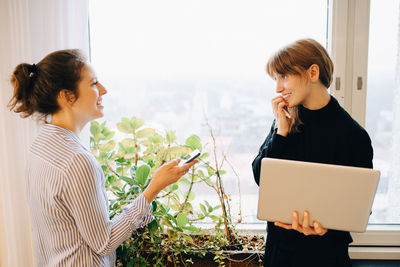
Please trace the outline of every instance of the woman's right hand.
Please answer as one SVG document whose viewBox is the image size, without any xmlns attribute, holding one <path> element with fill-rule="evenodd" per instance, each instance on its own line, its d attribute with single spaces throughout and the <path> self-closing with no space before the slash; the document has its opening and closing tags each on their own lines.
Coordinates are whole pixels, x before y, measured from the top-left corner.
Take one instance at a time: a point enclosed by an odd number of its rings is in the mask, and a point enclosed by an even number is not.
<svg viewBox="0 0 400 267">
<path fill-rule="evenodd" d="M 148 200 L 149 204 L 159 192 L 167 186 L 176 182 L 185 174 L 186 174 L 193 165 L 199 161 L 195 160 L 182 166 L 178 166 L 180 159 L 176 159 L 169 162 L 160 167 L 154 174 L 152 180 L 148 186 L 143 193 L 144 197 Z"/>
<path fill-rule="evenodd" d="M 287 104 L 283 97 L 280 95 L 272 99 L 272 106 L 274 115 L 276 120 L 277 132 L 280 135 L 285 136 L 289 133 L 290 125 L 290 120 L 286 115 L 283 109 L 287 107 Z"/>
<path fill-rule="evenodd" d="M 301 224 L 298 213 L 297 211 L 293 211 L 292 220 L 292 224 L 285 224 L 276 220 L 273 225 L 277 226 L 290 230 L 292 229 L 304 234 L 304 235 L 308 236 L 309 235 L 318 235 L 322 236 L 326 234 L 328 231 L 328 229 L 324 228 L 318 221 L 314 221 L 311 227 L 309 224 L 309 218 L 310 216 L 308 211 L 304 211 L 303 218 L 303 223 Z"/>
</svg>

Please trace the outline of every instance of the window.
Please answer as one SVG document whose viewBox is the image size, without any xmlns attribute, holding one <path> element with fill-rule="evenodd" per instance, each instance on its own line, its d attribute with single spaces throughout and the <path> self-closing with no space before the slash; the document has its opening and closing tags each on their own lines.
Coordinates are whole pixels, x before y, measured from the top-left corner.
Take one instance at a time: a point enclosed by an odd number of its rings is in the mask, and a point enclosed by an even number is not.
<svg viewBox="0 0 400 267">
<path fill-rule="evenodd" d="M 191 134 L 198 134 L 204 142 L 212 143 L 205 118 L 207 118 L 217 137 L 219 155 L 224 152 L 240 177 L 241 196 L 243 222 L 256 222 L 257 192 L 258 188 L 253 179 L 251 163 L 270 128 L 273 118 L 269 100 L 275 95 L 275 84 L 266 74 L 265 65 L 269 56 L 284 44 L 300 38 L 311 37 L 325 45 L 327 41 L 327 1 L 314 0 L 302 1 L 289 0 L 281 1 L 211 1 L 177 1 L 97 1 L 90 2 L 90 22 L 91 58 L 99 78 L 108 90 L 108 95 L 104 97 L 106 119 L 112 126 L 123 116 L 136 116 L 144 119 L 157 129 L 174 129 L 181 142 Z M 229 172 L 223 177 L 226 191 L 232 193 L 232 208 L 238 208 L 237 179 L 226 163 L 223 168 Z M 206 188 L 197 190 L 198 198 L 217 199 L 216 194 Z M 238 210 L 232 210 L 232 214 L 238 214 Z"/>
<path fill-rule="evenodd" d="M 371 0 L 370 15 L 369 50 L 368 61 L 368 73 L 366 113 L 366 127 L 372 139 L 374 150 L 374 168 L 381 170 L 381 178 L 374 204 L 370 223 L 375 224 L 400 224 L 400 196 L 399 192 L 400 184 L 400 86 L 399 80 L 396 81 L 396 75 L 399 79 L 399 74 L 400 63 L 398 59 L 399 49 L 399 14 L 400 0 L 386 1 L 384 6 L 380 1 Z"/>
</svg>

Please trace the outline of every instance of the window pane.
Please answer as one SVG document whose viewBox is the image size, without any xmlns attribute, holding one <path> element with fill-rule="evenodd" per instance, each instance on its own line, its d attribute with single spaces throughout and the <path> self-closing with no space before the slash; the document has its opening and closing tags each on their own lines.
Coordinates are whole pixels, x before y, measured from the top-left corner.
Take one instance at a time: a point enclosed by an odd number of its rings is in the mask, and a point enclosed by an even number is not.
<svg viewBox="0 0 400 267">
<path fill-rule="evenodd" d="M 90 3 L 91 57 L 99 78 L 108 89 L 108 93 L 104 98 L 106 119 L 112 126 L 123 116 L 137 116 L 159 129 L 174 129 L 182 144 L 187 136 L 198 134 L 211 150 L 211 140 L 205 118 L 206 116 L 217 137 L 219 155 L 224 152 L 240 177 L 243 222 L 256 222 L 257 194 L 258 188 L 253 179 L 251 163 L 268 132 L 273 118 L 270 100 L 274 95 L 274 84 L 265 71 L 266 61 L 270 55 L 283 45 L 300 38 L 311 37 L 325 45 L 327 33 L 327 2 L 318 0 L 298 1 L 294 0 L 276 1 L 234 1 L 230 0 L 176 1 L 103 1 L 97 0 Z M 238 214 L 237 179 L 226 162 L 223 168 L 229 172 L 224 177 L 225 190 L 232 194 L 232 215 Z M 197 188 L 197 199 L 217 200 L 217 196 L 207 188 Z"/>
<path fill-rule="evenodd" d="M 370 223 L 400 223 L 400 127 L 400 91 L 399 82 L 395 80 L 396 74 L 399 79 L 399 63 L 398 59 L 399 53 L 399 14 L 400 0 L 386 0 L 384 6 L 380 0 L 371 0 L 369 46 L 368 79 L 366 127 L 372 139 L 374 150 L 374 168 L 381 170 L 381 178 L 373 208 L 373 212 L 370 219 Z"/>
</svg>

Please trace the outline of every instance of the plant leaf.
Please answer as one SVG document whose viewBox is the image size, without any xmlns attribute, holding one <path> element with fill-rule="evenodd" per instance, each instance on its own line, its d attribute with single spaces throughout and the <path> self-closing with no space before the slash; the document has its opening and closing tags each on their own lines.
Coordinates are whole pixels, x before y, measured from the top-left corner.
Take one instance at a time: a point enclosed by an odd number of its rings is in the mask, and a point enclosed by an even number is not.
<svg viewBox="0 0 400 267">
<path fill-rule="evenodd" d="M 120 176 L 119 178 L 127 183 L 131 185 L 134 185 L 135 183 L 135 181 L 133 179 L 126 176 Z"/>
<path fill-rule="evenodd" d="M 181 236 L 188 241 L 192 243 L 193 243 L 193 240 L 191 236 L 184 233 L 180 233 Z"/>
<path fill-rule="evenodd" d="M 169 145 L 170 144 L 176 140 L 177 138 L 174 131 L 170 130 L 171 131 L 167 131 L 166 134 L 166 141 Z"/>
<path fill-rule="evenodd" d="M 170 204 L 171 209 L 175 211 L 179 211 L 180 208 L 176 205 L 172 204 Z"/>
<path fill-rule="evenodd" d="M 130 138 L 126 138 L 122 140 L 121 143 L 124 148 L 134 147 L 135 145 L 134 139 Z"/>
<path fill-rule="evenodd" d="M 219 170 L 220 177 L 221 176 L 223 175 L 227 173 L 226 172 L 225 170 Z"/>
<path fill-rule="evenodd" d="M 221 208 L 221 205 L 217 205 L 212 209 L 215 210 Z"/>
<path fill-rule="evenodd" d="M 101 133 L 100 132 L 96 133 L 96 135 L 92 138 L 97 142 L 101 140 L 104 139 L 104 135 Z"/>
<path fill-rule="evenodd" d="M 211 176 L 215 174 L 215 170 L 214 172 L 213 168 L 209 167 L 207 167 L 207 169 L 209 176 Z"/>
<path fill-rule="evenodd" d="M 153 212 L 156 211 L 157 207 L 157 201 L 152 201 L 152 210 Z"/>
<path fill-rule="evenodd" d="M 155 144 L 158 144 L 163 142 L 163 137 L 159 134 L 157 133 L 152 136 L 150 137 L 149 138 L 148 140 Z"/>
<path fill-rule="evenodd" d="M 140 144 L 146 147 L 147 147 L 152 143 L 148 140 L 144 140 L 140 142 Z"/>
<path fill-rule="evenodd" d="M 207 216 L 209 217 L 214 221 L 219 221 L 220 219 L 218 216 L 212 215 Z"/>
<path fill-rule="evenodd" d="M 136 178 L 139 184 L 144 185 L 150 172 L 150 167 L 147 165 L 143 165 L 139 167 L 138 168 L 136 171 Z"/>
<path fill-rule="evenodd" d="M 191 203 L 189 202 L 188 201 L 185 205 L 184 210 L 183 211 L 187 213 L 188 213 L 192 212 L 193 208 Z"/>
<path fill-rule="evenodd" d="M 202 159 L 203 160 L 209 157 L 210 154 L 206 152 L 206 153 L 201 154 L 199 157 L 199 159 Z"/>
<path fill-rule="evenodd" d="M 187 178 L 183 177 L 179 179 L 179 183 L 185 185 L 190 185 L 191 183 Z"/>
<path fill-rule="evenodd" d="M 189 221 L 189 220 L 185 214 L 183 213 L 179 213 L 177 216 L 176 221 L 177 219 L 177 225 L 178 227 L 182 227 L 186 225 Z"/>
<path fill-rule="evenodd" d="M 134 116 L 133 116 L 130 121 L 130 124 L 133 130 L 134 130 L 138 129 L 144 125 L 144 120 L 136 117 Z"/>
<path fill-rule="evenodd" d="M 176 220 L 174 217 L 173 215 L 172 217 L 172 215 L 168 213 L 167 215 L 166 213 L 166 218 L 167 218 L 173 222 L 177 225 L 177 221 Z"/>
<path fill-rule="evenodd" d="M 188 199 L 189 201 L 193 201 L 195 197 L 195 193 L 192 191 L 190 191 L 189 194 Z M 188 193 L 185 193 L 185 199 L 186 197 Z"/>
<path fill-rule="evenodd" d="M 104 140 L 109 140 L 113 138 L 115 134 L 115 132 L 114 131 L 110 131 L 108 128 L 105 128 L 102 132 L 104 136 Z"/>
<path fill-rule="evenodd" d="M 179 188 L 178 184 L 174 183 L 171 187 L 172 192 L 173 191 L 175 191 Z"/>
<path fill-rule="evenodd" d="M 93 135 L 91 136 L 95 136 L 99 131 L 100 133 L 100 126 L 99 122 L 95 121 L 92 121 L 90 125 L 90 133 Z"/>
<path fill-rule="evenodd" d="M 136 155 L 136 153 L 129 153 L 127 154 L 126 154 L 122 157 L 126 160 L 128 160 L 134 158 Z"/>
<path fill-rule="evenodd" d="M 169 152 L 172 154 L 188 154 L 193 151 L 191 148 L 180 146 L 174 146 L 169 149 Z"/>
<path fill-rule="evenodd" d="M 197 135 L 193 135 L 189 137 L 188 137 L 185 142 L 186 145 L 194 150 L 197 149 L 200 151 L 201 151 L 202 147 L 200 140 L 200 139 Z"/>
<path fill-rule="evenodd" d="M 145 128 L 136 132 L 136 138 L 147 138 L 154 135 L 157 132 L 154 129 L 150 128 Z"/>
<path fill-rule="evenodd" d="M 147 226 L 150 233 L 153 234 L 157 231 L 158 228 L 158 224 L 156 220 L 154 220 L 147 225 Z"/>
<path fill-rule="evenodd" d="M 182 228 L 192 232 L 196 232 L 200 231 L 200 229 L 193 226 L 186 226 L 182 227 Z"/>
<path fill-rule="evenodd" d="M 213 210 L 212 206 L 209 204 L 207 200 L 204 201 L 208 209 L 208 211 L 210 214 Z"/>
<path fill-rule="evenodd" d="M 112 140 L 104 144 L 100 144 L 99 146 L 99 150 L 102 152 L 108 152 L 112 150 L 113 148 L 114 150 L 115 145 L 116 145 L 114 140 Z"/>
<path fill-rule="evenodd" d="M 205 204 L 200 203 L 200 207 L 202 211 L 205 215 L 207 214 L 207 210 L 205 206 L 203 205 Z"/>
<path fill-rule="evenodd" d="M 135 166 L 135 165 L 131 167 L 130 172 L 131 176 L 135 178 L 136 178 L 136 174 L 137 166 Z"/>
<path fill-rule="evenodd" d="M 127 133 L 133 133 L 133 129 L 130 124 L 131 123 L 129 123 L 125 121 L 117 123 L 117 127 L 120 132 Z"/>
<path fill-rule="evenodd" d="M 112 190 L 113 189 L 117 191 L 121 191 L 121 189 L 120 188 L 116 186 L 112 186 Z"/>
<path fill-rule="evenodd" d="M 202 170 L 198 170 L 198 176 L 202 178 L 205 178 L 204 172 Z"/>
</svg>

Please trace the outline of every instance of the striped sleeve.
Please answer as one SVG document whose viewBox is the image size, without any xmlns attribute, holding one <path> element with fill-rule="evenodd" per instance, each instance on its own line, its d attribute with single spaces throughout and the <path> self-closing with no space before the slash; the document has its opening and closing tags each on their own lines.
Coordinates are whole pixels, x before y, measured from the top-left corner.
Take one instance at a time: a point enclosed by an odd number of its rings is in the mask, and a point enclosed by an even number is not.
<svg viewBox="0 0 400 267">
<path fill-rule="evenodd" d="M 80 234 L 89 247 L 97 254 L 102 256 L 106 256 L 113 252 L 123 241 L 130 237 L 131 233 L 136 229 L 144 226 L 152 220 L 151 211 L 151 206 L 147 201 L 143 195 L 141 195 L 125 208 L 121 214 L 110 220 L 108 212 L 108 202 L 102 182 L 102 170 L 93 163 L 90 155 L 82 154 L 77 154 L 69 165 L 64 182 L 64 188 L 63 193 L 65 204 L 74 219 Z"/>
</svg>

